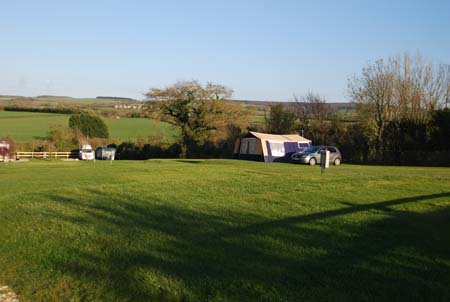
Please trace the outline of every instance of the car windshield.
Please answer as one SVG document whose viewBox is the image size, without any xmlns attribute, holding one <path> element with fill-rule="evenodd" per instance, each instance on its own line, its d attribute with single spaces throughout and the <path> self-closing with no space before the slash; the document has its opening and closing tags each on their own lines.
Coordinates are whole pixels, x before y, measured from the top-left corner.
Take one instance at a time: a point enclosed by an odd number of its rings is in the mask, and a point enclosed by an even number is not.
<svg viewBox="0 0 450 302">
<path fill-rule="evenodd" d="M 320 147 L 318 146 L 311 146 L 307 148 L 302 152 L 305 153 L 313 153 L 320 149 Z"/>
<path fill-rule="evenodd" d="M 83 149 L 82 151 L 86 153 L 90 153 L 93 151 L 90 149 Z"/>
</svg>

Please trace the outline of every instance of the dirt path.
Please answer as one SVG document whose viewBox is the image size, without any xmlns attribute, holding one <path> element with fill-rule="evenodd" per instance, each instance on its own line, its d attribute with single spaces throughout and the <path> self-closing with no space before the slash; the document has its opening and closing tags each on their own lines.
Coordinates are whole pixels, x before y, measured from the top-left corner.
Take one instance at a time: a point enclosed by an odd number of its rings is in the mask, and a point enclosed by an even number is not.
<svg viewBox="0 0 450 302">
<path fill-rule="evenodd" d="M 7 286 L 3 285 L 0 285 L 0 302 L 19 302 L 18 296 Z"/>
</svg>

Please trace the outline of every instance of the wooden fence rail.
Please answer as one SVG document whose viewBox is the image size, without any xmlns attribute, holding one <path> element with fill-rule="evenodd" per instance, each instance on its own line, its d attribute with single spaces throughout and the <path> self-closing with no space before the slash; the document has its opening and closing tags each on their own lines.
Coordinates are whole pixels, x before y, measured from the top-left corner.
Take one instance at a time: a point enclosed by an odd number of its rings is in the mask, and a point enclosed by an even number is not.
<svg viewBox="0 0 450 302">
<path fill-rule="evenodd" d="M 78 153 L 76 152 L 16 152 L 16 159 L 27 158 L 76 158 L 78 157 Z"/>
</svg>

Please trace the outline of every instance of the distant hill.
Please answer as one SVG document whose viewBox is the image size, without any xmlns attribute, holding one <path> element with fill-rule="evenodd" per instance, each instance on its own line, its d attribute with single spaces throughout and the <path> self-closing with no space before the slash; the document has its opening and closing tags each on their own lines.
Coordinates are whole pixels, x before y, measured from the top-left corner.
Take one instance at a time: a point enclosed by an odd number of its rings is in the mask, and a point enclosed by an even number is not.
<svg viewBox="0 0 450 302">
<path fill-rule="evenodd" d="M 47 95 L 38 95 L 40 96 L 36 96 L 36 98 L 62 98 L 66 99 L 69 98 L 73 98 L 69 96 L 63 96 Z"/>
<path fill-rule="evenodd" d="M 127 101 L 131 101 L 135 102 L 139 100 L 137 100 L 132 98 L 123 97 L 107 96 L 97 96 L 96 99 L 105 99 L 114 100 Z"/>
<path fill-rule="evenodd" d="M 0 98 L 20 98 L 24 96 L 14 95 L 0 95 Z"/>
<path fill-rule="evenodd" d="M 276 103 L 282 103 L 285 107 L 290 108 L 292 108 L 295 104 L 295 102 L 286 102 L 268 101 L 264 101 L 244 100 L 233 100 L 231 101 L 242 103 L 249 105 L 269 106 Z M 334 111 L 341 110 L 350 110 L 355 108 L 355 104 L 350 102 L 331 102 L 327 103 Z"/>
</svg>

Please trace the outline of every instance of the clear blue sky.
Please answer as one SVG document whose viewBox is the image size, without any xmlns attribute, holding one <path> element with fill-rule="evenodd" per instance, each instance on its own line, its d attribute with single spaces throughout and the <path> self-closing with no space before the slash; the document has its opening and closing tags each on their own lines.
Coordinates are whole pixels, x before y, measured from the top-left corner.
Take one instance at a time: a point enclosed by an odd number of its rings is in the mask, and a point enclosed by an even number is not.
<svg viewBox="0 0 450 302">
<path fill-rule="evenodd" d="M 142 98 L 142 94 L 150 87 L 166 86 L 178 80 L 196 79 L 202 82 L 211 81 L 234 88 L 236 98 L 263 100 L 290 100 L 294 94 L 302 95 L 309 91 L 320 93 L 330 101 L 346 101 L 347 78 L 358 73 L 363 66 L 378 59 L 408 51 L 413 54 L 419 51 L 424 57 L 439 63 L 450 63 L 450 1 L 282 1 L 109 1 L 0 1 L 0 94 L 38 95 L 43 94 L 67 95 L 79 97 L 94 97 L 98 95 L 110 95 Z"/>
</svg>

